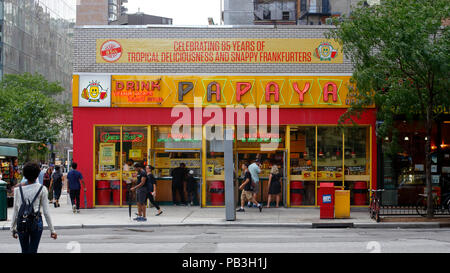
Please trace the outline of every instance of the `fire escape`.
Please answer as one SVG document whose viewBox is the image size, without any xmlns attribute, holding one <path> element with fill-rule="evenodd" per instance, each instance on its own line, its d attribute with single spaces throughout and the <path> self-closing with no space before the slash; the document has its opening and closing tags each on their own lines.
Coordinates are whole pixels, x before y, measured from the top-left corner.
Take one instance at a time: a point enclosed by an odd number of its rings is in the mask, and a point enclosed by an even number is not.
<svg viewBox="0 0 450 273">
<path fill-rule="evenodd" d="M 300 10 L 299 19 L 300 21 L 305 20 L 307 24 L 313 24 L 313 21 L 310 20 L 311 17 L 317 18 L 317 19 L 320 25 L 321 24 L 321 20 L 322 18 L 331 16 L 331 12 L 329 0 L 301 0 L 300 3 Z"/>
</svg>

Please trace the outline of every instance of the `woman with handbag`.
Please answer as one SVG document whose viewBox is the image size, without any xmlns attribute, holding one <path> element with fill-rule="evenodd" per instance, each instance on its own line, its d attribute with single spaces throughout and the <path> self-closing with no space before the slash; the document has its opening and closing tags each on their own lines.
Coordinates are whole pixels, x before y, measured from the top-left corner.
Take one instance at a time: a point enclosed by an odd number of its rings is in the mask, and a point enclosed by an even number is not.
<svg viewBox="0 0 450 273">
<path fill-rule="evenodd" d="M 13 214 L 11 226 L 11 230 L 12 234 L 15 239 L 19 238 L 22 251 L 22 253 L 37 253 L 37 251 L 42 234 L 43 228 L 43 223 L 40 208 L 42 207 L 47 224 L 51 232 L 51 238 L 57 239 L 57 235 L 53 226 L 49 212 L 48 201 L 48 192 L 46 188 L 38 183 L 36 181 L 39 175 L 40 171 L 39 165 L 35 163 L 26 163 L 23 169 L 23 173 L 27 181 L 25 186 L 20 185 L 14 189 L 14 201 Z M 20 217 L 23 212 L 21 209 L 23 204 L 26 204 L 30 202 L 37 217 L 35 225 L 33 225 L 31 229 L 23 229 L 23 226 L 21 222 L 18 223 Z"/>
</svg>

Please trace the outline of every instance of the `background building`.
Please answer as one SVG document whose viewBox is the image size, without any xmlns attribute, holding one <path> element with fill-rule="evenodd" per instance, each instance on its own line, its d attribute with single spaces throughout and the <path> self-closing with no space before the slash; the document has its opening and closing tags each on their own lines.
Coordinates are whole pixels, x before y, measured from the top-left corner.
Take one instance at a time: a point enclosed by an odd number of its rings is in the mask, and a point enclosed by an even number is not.
<svg viewBox="0 0 450 273">
<path fill-rule="evenodd" d="M 225 25 L 247 25 L 270 24 L 287 24 L 316 25 L 327 24 L 327 18 L 334 16 L 350 15 L 352 6 L 357 4 L 360 0 L 225 0 L 223 10 L 223 19 Z M 366 1 L 372 3 L 378 1 Z"/>
<path fill-rule="evenodd" d="M 0 79 L 6 74 L 40 73 L 50 82 L 56 81 L 66 90 L 55 98 L 60 102 L 69 104 L 71 100 L 72 67 L 73 59 L 73 28 L 75 24 L 76 6 L 76 0 L 2 0 L 0 4 L 0 36 L 1 40 L 0 47 L 1 52 L 0 67 Z M 64 160 L 64 156 L 73 144 L 69 127 L 61 133 L 60 141 L 53 149 L 58 157 Z"/>
<path fill-rule="evenodd" d="M 106 25 L 110 22 L 118 20 L 119 17 L 127 11 L 123 4 L 129 2 L 126 0 L 79 0 L 77 4 L 76 18 L 76 25 Z"/>
<path fill-rule="evenodd" d="M 170 18 L 163 17 L 145 14 L 141 12 L 138 12 L 134 14 L 124 14 L 122 15 L 115 21 L 110 22 L 110 25 L 140 25 L 155 24 L 172 25 L 173 20 Z"/>
</svg>

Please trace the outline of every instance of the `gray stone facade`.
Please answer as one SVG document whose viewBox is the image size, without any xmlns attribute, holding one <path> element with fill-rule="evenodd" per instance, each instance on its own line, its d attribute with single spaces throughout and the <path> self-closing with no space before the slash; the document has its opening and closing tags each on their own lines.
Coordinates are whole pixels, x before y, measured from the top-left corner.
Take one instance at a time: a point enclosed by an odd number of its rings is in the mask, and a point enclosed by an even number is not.
<svg viewBox="0 0 450 273">
<path fill-rule="evenodd" d="M 137 73 L 156 74 L 170 73 L 185 74 L 197 74 L 201 73 L 214 74 L 228 74 L 233 73 L 250 74 L 278 74 L 283 73 L 292 74 L 319 73 L 323 74 L 330 73 L 337 73 L 348 74 L 352 73 L 352 65 L 349 59 L 345 58 L 343 64 L 332 64 L 328 63 L 320 64 L 238 64 L 234 63 L 224 64 L 218 64 L 210 63 L 206 64 L 178 63 L 132 63 L 128 64 L 118 63 L 96 63 L 96 39 L 122 39 L 131 38 L 140 39 L 144 38 L 163 39 L 179 38 L 183 39 L 190 38 L 253 38 L 257 39 L 278 38 L 322 38 L 326 40 L 324 34 L 332 27 L 328 26 L 231 26 L 198 27 L 161 26 L 84 26 L 74 28 L 74 73 L 126 73 L 133 74 Z"/>
</svg>

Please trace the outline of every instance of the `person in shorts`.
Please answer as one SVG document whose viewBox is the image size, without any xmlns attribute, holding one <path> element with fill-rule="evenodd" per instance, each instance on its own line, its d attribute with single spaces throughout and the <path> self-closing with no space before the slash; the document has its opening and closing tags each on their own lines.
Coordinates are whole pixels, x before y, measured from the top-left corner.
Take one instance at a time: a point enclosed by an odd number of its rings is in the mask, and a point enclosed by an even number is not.
<svg viewBox="0 0 450 273">
<path fill-rule="evenodd" d="M 251 175 L 252 181 L 253 181 L 255 185 L 253 190 L 253 194 L 255 199 L 257 198 L 257 194 L 259 191 L 259 175 L 261 172 L 261 163 L 259 158 L 256 158 L 256 159 L 253 163 L 248 166 L 248 169 Z M 250 201 L 248 205 L 250 208 Z"/>
<path fill-rule="evenodd" d="M 136 198 L 138 210 L 137 217 L 132 220 L 135 220 L 140 222 L 144 222 L 147 221 L 146 216 L 146 205 L 148 189 L 147 184 L 147 173 L 143 170 L 143 166 L 141 164 L 137 163 L 135 165 L 135 169 L 137 173 L 137 181 L 136 186 L 132 187 L 130 191 L 136 191 Z"/>
<path fill-rule="evenodd" d="M 248 165 L 249 164 L 246 163 L 242 164 L 242 171 L 244 174 L 244 180 L 240 187 L 239 186 L 239 190 L 242 190 L 241 197 L 241 207 L 236 211 L 241 212 L 245 212 L 244 207 L 245 201 L 249 201 L 256 205 L 259 209 L 261 213 L 262 209 L 262 204 L 259 204 L 254 196 L 254 183 L 253 183 L 251 175 L 248 169 Z"/>
</svg>

